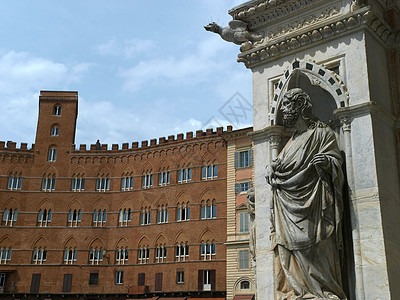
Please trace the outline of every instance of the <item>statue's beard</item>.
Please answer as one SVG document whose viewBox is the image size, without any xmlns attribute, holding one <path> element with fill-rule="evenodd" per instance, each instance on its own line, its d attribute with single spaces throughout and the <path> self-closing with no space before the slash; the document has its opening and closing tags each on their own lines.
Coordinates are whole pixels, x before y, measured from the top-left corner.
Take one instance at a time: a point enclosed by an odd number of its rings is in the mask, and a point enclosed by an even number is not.
<svg viewBox="0 0 400 300">
<path fill-rule="evenodd" d="M 293 127 L 298 119 L 299 115 L 299 113 L 296 109 L 292 109 L 288 112 L 285 112 L 283 115 L 283 123 L 284 125 L 289 127 Z"/>
</svg>

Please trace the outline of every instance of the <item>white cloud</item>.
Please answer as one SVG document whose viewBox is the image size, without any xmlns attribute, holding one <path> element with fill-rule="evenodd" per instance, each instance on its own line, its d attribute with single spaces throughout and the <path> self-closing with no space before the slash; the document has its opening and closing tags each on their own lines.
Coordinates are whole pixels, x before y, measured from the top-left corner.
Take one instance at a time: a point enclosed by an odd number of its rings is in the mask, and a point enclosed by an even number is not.
<svg viewBox="0 0 400 300">
<path fill-rule="evenodd" d="M 111 38 L 96 47 L 97 52 L 102 55 L 121 56 L 127 59 L 131 58 L 142 52 L 147 51 L 154 48 L 156 44 L 154 41 L 150 40 L 132 39 L 121 41 L 119 41 L 115 38 Z"/>
<path fill-rule="evenodd" d="M 198 43 L 193 53 L 185 53 L 181 50 L 181 57 L 176 57 L 170 56 L 166 58 L 141 61 L 135 66 L 129 69 L 121 69 L 119 73 L 125 81 L 123 86 L 125 90 L 134 92 L 151 85 L 161 85 L 166 84 L 171 85 L 191 85 L 203 81 L 209 80 L 208 77 L 217 71 L 223 71 L 224 67 L 228 66 L 231 62 L 229 59 L 221 60 L 220 52 L 224 52 L 227 48 L 215 35 L 210 37 Z"/>
<path fill-rule="evenodd" d="M 38 109 L 38 89 L 51 90 L 51 89 L 62 90 L 67 89 L 69 84 L 78 82 L 86 73 L 89 69 L 90 65 L 85 63 L 69 66 L 46 59 L 35 56 L 27 52 L 20 52 L 10 51 L 3 53 L 0 57 L 0 104 L 2 108 L 2 112 L 0 115 L 0 122 L 2 125 L 0 129 L 0 140 L 13 140 L 17 138 L 22 142 L 26 142 L 30 143 L 34 142 Z"/>
</svg>

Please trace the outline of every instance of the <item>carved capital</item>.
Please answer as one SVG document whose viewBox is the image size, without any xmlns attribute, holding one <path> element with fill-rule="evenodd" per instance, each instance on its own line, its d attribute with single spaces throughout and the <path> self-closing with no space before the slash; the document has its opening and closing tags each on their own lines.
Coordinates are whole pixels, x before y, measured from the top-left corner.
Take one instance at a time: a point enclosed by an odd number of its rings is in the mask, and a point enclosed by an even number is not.
<svg viewBox="0 0 400 300">
<path fill-rule="evenodd" d="M 348 117 L 344 117 L 341 121 L 342 128 L 343 132 L 350 132 L 351 130 L 351 119 Z"/>
<path fill-rule="evenodd" d="M 279 147 L 281 140 L 282 140 L 281 135 L 273 135 L 269 137 L 269 142 L 273 150 L 274 149 L 279 149 Z"/>
</svg>

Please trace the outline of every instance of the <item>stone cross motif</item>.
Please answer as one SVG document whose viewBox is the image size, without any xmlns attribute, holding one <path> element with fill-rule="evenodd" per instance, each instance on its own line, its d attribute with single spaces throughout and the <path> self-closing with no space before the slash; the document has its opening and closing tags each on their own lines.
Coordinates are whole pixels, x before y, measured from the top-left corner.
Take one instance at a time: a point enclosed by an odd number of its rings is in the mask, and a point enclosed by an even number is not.
<svg viewBox="0 0 400 300">
<path fill-rule="evenodd" d="M 312 114 L 312 107 L 309 95 L 299 88 L 289 90 L 284 96 L 280 108 L 283 114 L 283 122 L 285 127 L 294 127 L 296 131 L 277 157 L 266 169 L 266 182 L 272 186 L 271 221 L 273 227 L 271 231 L 271 239 L 276 258 L 275 267 L 278 299 L 347 299 L 342 287 L 340 255 L 339 251 L 342 246 L 342 230 L 341 226 L 343 213 L 342 190 L 344 178 L 342 171 L 342 158 L 336 140 L 334 132 L 325 124 Z"/>
<path fill-rule="evenodd" d="M 251 42 L 256 42 L 261 40 L 264 36 L 249 31 L 247 27 L 247 23 L 239 20 L 231 20 L 228 27 L 222 27 L 217 24 L 213 22 L 203 27 L 208 31 L 210 31 L 219 34 L 224 41 L 232 42 L 238 45 L 242 45 L 242 43 Z"/>
</svg>

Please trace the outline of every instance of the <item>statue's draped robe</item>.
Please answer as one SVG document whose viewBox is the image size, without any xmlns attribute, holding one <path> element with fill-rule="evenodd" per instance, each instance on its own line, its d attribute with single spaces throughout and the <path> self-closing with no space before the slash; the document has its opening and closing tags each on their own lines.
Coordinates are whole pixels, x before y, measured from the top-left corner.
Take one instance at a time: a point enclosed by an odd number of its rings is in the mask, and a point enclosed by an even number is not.
<svg viewBox="0 0 400 300">
<path fill-rule="evenodd" d="M 281 265 L 278 272 L 277 285 L 281 296 L 286 294 L 289 298 L 295 295 L 302 299 L 328 298 L 337 299 L 347 299 L 341 287 L 341 277 L 339 251 L 342 245 L 341 226 L 343 202 L 342 197 L 343 174 L 341 169 L 342 159 L 333 131 L 323 123 L 318 122 L 302 134 L 296 134 L 292 137 L 278 156 L 275 172 L 277 186 L 273 190 L 273 201 L 272 216 L 274 245 Z M 328 159 L 328 163 L 322 166 L 316 166 L 310 163 L 315 154 L 322 154 Z"/>
</svg>

